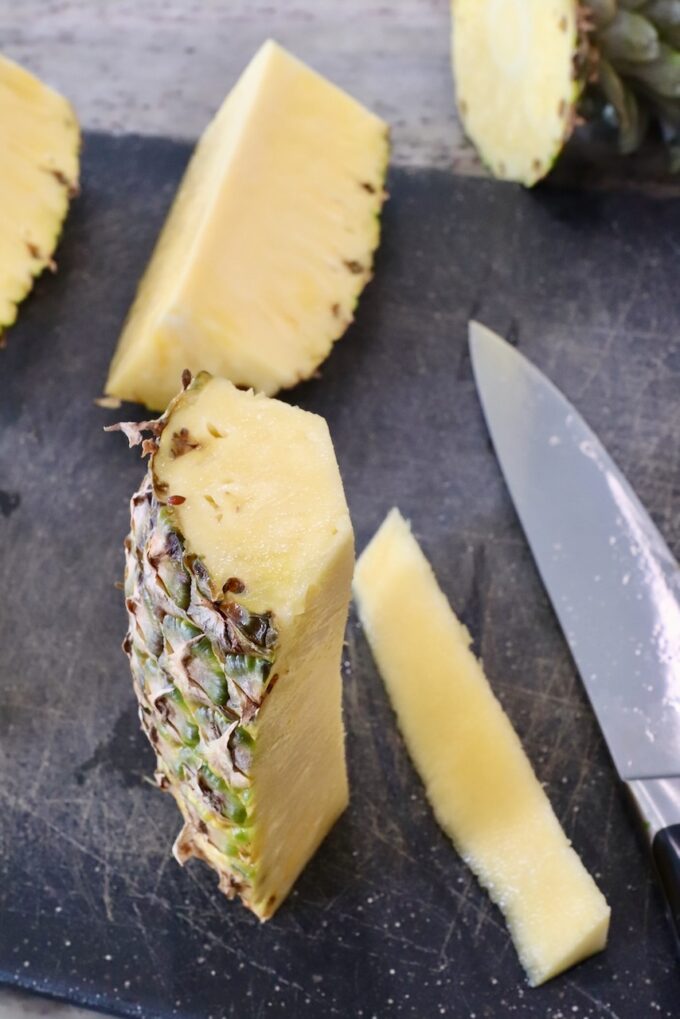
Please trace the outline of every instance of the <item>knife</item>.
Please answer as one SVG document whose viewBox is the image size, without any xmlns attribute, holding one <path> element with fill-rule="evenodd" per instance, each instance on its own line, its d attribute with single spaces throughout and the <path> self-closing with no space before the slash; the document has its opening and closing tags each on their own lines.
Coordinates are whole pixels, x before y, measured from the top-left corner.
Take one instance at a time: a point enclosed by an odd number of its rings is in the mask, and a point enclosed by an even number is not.
<svg viewBox="0 0 680 1019">
<path fill-rule="evenodd" d="M 471 321 L 469 339 L 473 371 L 486 422 L 508 488 L 538 568 L 607 743 L 612 759 L 649 844 L 680 951 L 680 568 L 638 498 L 595 434 L 558 389 L 524 356 L 485 326 Z"/>
</svg>

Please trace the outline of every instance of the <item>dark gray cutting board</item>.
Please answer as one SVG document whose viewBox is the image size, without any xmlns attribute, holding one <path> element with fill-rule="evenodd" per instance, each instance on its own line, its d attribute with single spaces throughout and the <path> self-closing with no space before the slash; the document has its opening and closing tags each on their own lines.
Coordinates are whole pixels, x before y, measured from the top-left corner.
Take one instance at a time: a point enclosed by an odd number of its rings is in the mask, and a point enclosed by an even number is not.
<svg viewBox="0 0 680 1019">
<path fill-rule="evenodd" d="M 73 208 L 59 253 L 60 273 L 40 280 L 0 358 L 0 980 L 131 1016 L 437 1017 L 667 1017 L 680 1015 L 680 984 L 673 947 L 645 852 L 639 845 L 598 731 L 518 526 L 482 423 L 466 349 L 466 322 L 473 315 L 508 335 L 556 381 L 589 419 L 631 480 L 676 552 L 680 552 L 680 292 L 679 279 L 680 199 L 519 188 L 432 172 L 394 172 L 374 281 L 361 301 L 357 321 L 323 369 L 323 378 L 298 388 L 289 398 L 328 416 L 361 548 L 393 503 L 409 516 L 453 605 L 470 627 L 496 692 L 506 707 L 569 834 L 613 906 L 608 951 L 535 991 L 527 987 L 501 918 L 436 826 L 401 741 L 355 616 L 351 616 L 343 671 L 352 802 L 276 917 L 263 927 L 245 909 L 218 896 L 212 873 L 196 862 L 181 870 L 169 855 L 178 820 L 172 802 L 145 782 L 154 762 L 139 729 L 121 639 L 126 625 L 118 580 L 130 495 L 144 470 L 136 453 L 101 428 L 121 414 L 95 407 L 120 326 L 189 153 L 187 147 L 164 141 L 90 136 L 84 149 L 84 192 Z"/>
</svg>

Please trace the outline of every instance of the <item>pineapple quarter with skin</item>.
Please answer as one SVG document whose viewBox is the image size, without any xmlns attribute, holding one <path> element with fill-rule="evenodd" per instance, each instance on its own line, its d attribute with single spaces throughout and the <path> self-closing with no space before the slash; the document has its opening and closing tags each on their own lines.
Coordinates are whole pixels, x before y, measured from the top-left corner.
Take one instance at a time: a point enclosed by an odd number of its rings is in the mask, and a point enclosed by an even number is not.
<svg viewBox="0 0 680 1019">
<path fill-rule="evenodd" d="M 34 280 L 45 268 L 56 269 L 52 256 L 57 245 L 70 200 L 78 189 L 80 137 L 79 125 L 73 110 L 67 100 L 13 61 L 0 56 L 0 216 L 3 225 L 0 234 L 0 343 L 3 331 L 16 321 L 18 305 L 31 290 Z"/>
<path fill-rule="evenodd" d="M 540 984 L 582 959 L 606 947 L 610 908 L 569 842 L 506 714 L 494 695 L 480 665 L 470 649 L 471 635 L 455 616 L 411 530 L 397 510 L 392 510 L 357 562 L 354 585 L 360 617 L 413 762 L 421 776 L 437 820 L 505 916 L 519 956 L 533 986 Z"/>
<path fill-rule="evenodd" d="M 261 47 L 200 139 L 138 291 L 110 368 L 105 393 L 163 410 L 173 394 L 183 368 L 208 371 L 270 395 L 312 375 L 350 323 L 360 294 L 372 274 L 373 253 L 378 244 L 388 153 L 388 128 L 382 120 L 270 40 Z"/>
<path fill-rule="evenodd" d="M 680 170 L 680 0 L 452 0 L 452 60 L 459 112 L 466 131 L 492 174 L 530 186 L 548 174 L 579 121 L 602 121 L 616 127 L 619 150 L 626 155 L 639 147 L 651 122 L 657 123 L 669 152 L 670 170 Z"/>
<path fill-rule="evenodd" d="M 143 727 L 157 753 L 157 783 L 173 795 L 185 820 L 173 851 L 180 862 L 199 856 L 218 872 L 222 892 L 238 895 L 263 920 L 271 916 L 348 801 L 341 705 L 340 659 L 353 569 L 353 533 L 328 428 L 323 418 L 202 373 L 173 401 L 160 421 L 121 426 L 134 445 L 145 428 L 153 433 L 142 448 L 151 454 L 147 476 L 131 507 L 131 532 L 126 542 L 126 602 L 130 621 L 126 643 Z"/>
</svg>

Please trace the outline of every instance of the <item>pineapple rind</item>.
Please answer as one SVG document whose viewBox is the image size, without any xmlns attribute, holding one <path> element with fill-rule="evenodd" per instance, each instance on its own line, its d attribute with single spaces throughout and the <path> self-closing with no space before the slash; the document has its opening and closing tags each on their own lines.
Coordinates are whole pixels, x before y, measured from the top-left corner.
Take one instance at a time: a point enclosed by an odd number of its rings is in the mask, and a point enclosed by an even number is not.
<svg viewBox="0 0 680 1019">
<path fill-rule="evenodd" d="M 0 192 L 3 202 L 1 217 L 3 228 L 0 239 L 0 334 L 16 321 L 19 305 L 31 290 L 35 278 L 46 268 L 55 269 L 53 255 L 58 243 L 70 200 L 78 192 L 80 132 L 73 108 L 64 98 L 12 61 L 0 56 L 0 144 L 4 153 L 0 168 Z"/>
<path fill-rule="evenodd" d="M 157 755 L 159 785 L 172 793 L 186 820 L 174 851 L 182 863 L 191 855 L 206 859 L 219 873 L 221 889 L 233 896 L 237 891 L 247 902 L 254 873 L 250 858 L 249 827 L 252 823 L 249 764 L 257 732 L 257 716 L 269 688 L 276 651 L 276 631 L 270 617 L 249 614 L 228 591 L 221 600 L 213 599 L 201 561 L 185 552 L 182 536 L 173 526 L 171 510 L 157 501 L 150 471 L 131 503 L 132 530 L 126 545 L 125 594 L 131 624 L 124 646 L 130 660 L 141 725 Z M 173 589 L 186 591 L 185 607 L 172 596 Z M 210 635 L 206 631 L 206 619 L 211 620 Z"/>
<path fill-rule="evenodd" d="M 131 531 L 126 541 L 125 594 L 130 626 L 123 646 L 129 658 L 141 724 L 157 756 L 156 780 L 160 788 L 172 793 L 185 820 L 173 850 L 180 863 L 195 855 L 218 871 L 220 889 L 231 898 L 236 894 L 263 919 L 269 914 L 263 904 L 252 899 L 256 868 L 251 859 L 251 831 L 254 811 L 249 770 L 257 737 L 257 717 L 275 678 L 272 668 L 276 659 L 277 632 L 270 613 L 252 613 L 238 601 L 239 580 L 235 578 L 216 599 L 205 567 L 197 556 L 187 553 L 162 484 L 153 476 L 153 458 L 144 480 L 131 502 Z M 172 402 L 162 419 L 140 425 L 159 436 L 178 402 L 199 391 L 209 377 L 202 374 Z"/>
</svg>

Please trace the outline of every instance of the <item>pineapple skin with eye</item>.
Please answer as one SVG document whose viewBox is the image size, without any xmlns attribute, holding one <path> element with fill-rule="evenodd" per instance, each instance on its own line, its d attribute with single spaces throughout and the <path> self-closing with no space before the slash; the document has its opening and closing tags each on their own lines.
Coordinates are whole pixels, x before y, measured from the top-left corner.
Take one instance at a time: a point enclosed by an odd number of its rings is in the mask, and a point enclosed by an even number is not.
<svg viewBox="0 0 680 1019">
<path fill-rule="evenodd" d="M 125 642 L 144 729 L 157 755 L 157 783 L 174 797 L 185 821 L 173 849 L 181 864 L 195 855 L 218 873 L 220 889 L 229 896 L 237 895 L 263 921 L 274 913 L 348 801 L 341 699 L 340 659 L 354 562 L 352 529 L 328 428 L 323 418 L 202 373 L 180 394 L 159 421 L 141 424 L 153 434 L 144 447 L 150 455 L 148 474 L 131 503 L 131 531 L 126 543 L 125 595 L 130 627 Z M 133 444 L 142 438 L 137 426 L 123 425 Z"/>
</svg>

